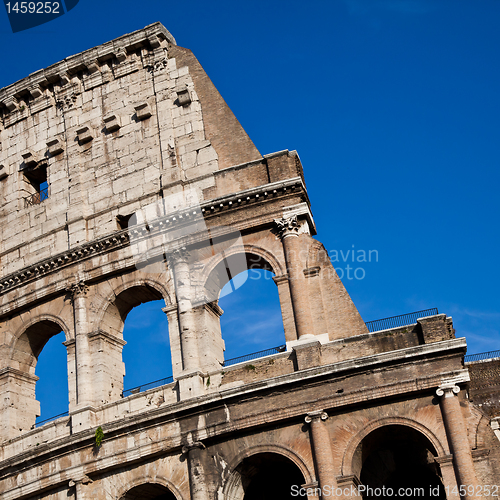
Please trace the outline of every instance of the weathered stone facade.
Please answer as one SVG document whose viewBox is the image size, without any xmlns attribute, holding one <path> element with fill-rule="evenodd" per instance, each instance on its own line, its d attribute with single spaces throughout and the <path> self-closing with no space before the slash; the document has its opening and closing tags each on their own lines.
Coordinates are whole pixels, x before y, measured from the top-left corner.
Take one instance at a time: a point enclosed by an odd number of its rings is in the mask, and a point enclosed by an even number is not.
<svg viewBox="0 0 500 500">
<path fill-rule="evenodd" d="M 0 91 L 0 221 L 2 277 L 0 281 L 0 498 L 95 499 L 167 498 L 204 500 L 279 497 L 294 486 L 306 485 L 308 498 L 318 498 L 320 488 L 343 488 L 342 496 L 358 485 L 439 487 L 439 498 L 456 498 L 456 487 L 466 486 L 462 497 L 474 497 L 484 485 L 500 485 L 499 442 L 490 425 L 490 417 L 467 399 L 468 371 L 463 362 L 466 340 L 455 337 L 451 319 L 442 314 L 420 319 L 414 325 L 369 333 L 315 234 L 301 163 L 296 152 L 283 151 L 262 157 L 190 51 L 179 47 L 163 25 L 156 24 L 62 61 Z M 278 289 L 287 345 L 287 351 L 223 369 L 224 343 L 220 333 L 218 295 L 226 281 L 249 266 L 272 270 Z M 142 302 L 164 299 L 172 351 L 173 383 L 123 398 L 123 323 L 130 310 Z M 34 429 L 40 406 L 35 398 L 36 360 L 47 341 L 62 329 L 66 336 L 70 415 Z M 100 426 L 105 434 L 101 445 L 95 446 L 95 431 Z"/>
</svg>

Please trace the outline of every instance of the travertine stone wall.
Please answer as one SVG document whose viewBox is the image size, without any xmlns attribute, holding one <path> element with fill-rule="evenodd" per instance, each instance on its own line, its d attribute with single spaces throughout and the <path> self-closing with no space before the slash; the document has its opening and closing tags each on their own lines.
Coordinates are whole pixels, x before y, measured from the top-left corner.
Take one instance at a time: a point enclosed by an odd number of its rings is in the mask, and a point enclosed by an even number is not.
<svg viewBox="0 0 500 500">
<path fill-rule="evenodd" d="M 213 171 L 260 158 L 259 153 L 225 104 L 224 116 L 214 124 L 209 110 L 224 102 L 190 51 L 176 48 L 174 38 L 158 23 L 138 33 L 119 38 L 112 43 L 70 58 L 0 91 L 2 122 L 0 129 L 2 180 L 0 255 L 2 267 L 7 274 L 77 245 L 114 232 L 118 229 L 116 216 L 132 214 L 140 207 L 159 200 L 166 188 L 170 194 L 187 181 L 203 196 L 202 191 L 214 185 Z M 25 198 L 35 192 L 24 173 L 32 167 L 47 165 L 50 198 L 36 207 L 26 205 Z M 238 156 L 232 152 L 231 143 L 240 143 Z M 208 109 L 203 113 L 198 88 Z M 212 144 L 212 136 L 218 141 L 218 152 Z M 183 55 L 178 63 L 176 54 Z"/>
</svg>

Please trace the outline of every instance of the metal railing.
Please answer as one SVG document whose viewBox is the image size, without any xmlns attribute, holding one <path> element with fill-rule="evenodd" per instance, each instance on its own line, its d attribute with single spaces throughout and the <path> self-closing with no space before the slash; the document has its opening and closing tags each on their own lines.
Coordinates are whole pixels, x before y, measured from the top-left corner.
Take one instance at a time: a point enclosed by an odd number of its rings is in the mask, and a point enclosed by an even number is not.
<svg viewBox="0 0 500 500">
<path fill-rule="evenodd" d="M 129 389 L 122 392 L 122 397 L 124 398 L 131 395 L 146 391 L 147 390 L 169 384 L 173 382 L 173 375 L 165 378 L 158 380 Z"/>
<path fill-rule="evenodd" d="M 464 362 L 470 362 L 486 360 L 500 357 L 500 350 L 495 350 L 497 351 L 492 351 L 474 354 L 466 355 L 464 358 Z"/>
<path fill-rule="evenodd" d="M 252 353 L 238 357 L 232 358 L 224 361 L 223 366 L 225 367 L 239 363 L 259 358 L 266 356 L 283 352 L 286 350 L 286 345 L 282 345 L 280 346 Z"/>
<path fill-rule="evenodd" d="M 48 187 L 27 197 L 25 199 L 26 206 L 32 206 L 37 205 L 44 201 L 44 200 L 48 199 Z"/>
<path fill-rule="evenodd" d="M 224 361 L 223 366 L 224 367 L 247 361 L 286 351 L 286 345 L 281 346 L 275 347 L 234 358 L 229 359 Z M 122 398 L 154 388 L 174 382 L 173 376 L 169 376 L 169 377 L 135 387 L 131 389 L 124 390 L 122 393 Z"/>
<path fill-rule="evenodd" d="M 390 317 L 382 319 L 366 322 L 369 332 L 374 332 L 394 328 L 415 324 L 418 318 L 426 317 L 438 314 L 438 308 L 432 308 L 402 315 Z"/>
<path fill-rule="evenodd" d="M 41 421 L 37 421 L 32 427 L 32 429 L 40 427 L 47 423 L 51 422 L 63 417 L 69 416 L 69 411 L 67 411 L 63 413 L 57 415 Z"/>
</svg>

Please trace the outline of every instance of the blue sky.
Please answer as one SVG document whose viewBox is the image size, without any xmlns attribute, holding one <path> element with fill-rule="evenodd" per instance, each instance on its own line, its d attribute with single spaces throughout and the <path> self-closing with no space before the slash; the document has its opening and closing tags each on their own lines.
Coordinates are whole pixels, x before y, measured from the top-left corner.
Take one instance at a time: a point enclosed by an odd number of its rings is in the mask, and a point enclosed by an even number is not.
<svg viewBox="0 0 500 500">
<path fill-rule="evenodd" d="M 262 154 L 296 148 L 301 158 L 320 240 L 332 254 L 354 250 L 378 250 L 378 261 L 353 264 L 363 268 L 363 279 L 342 279 L 365 321 L 435 306 L 453 317 L 457 335 L 467 337 L 470 353 L 500 349 L 499 266 L 499 221 L 500 81 L 500 2 L 493 0 L 340 0 L 223 2 L 107 1 L 82 0 L 67 14 L 42 26 L 12 35 L 5 12 L 0 11 L 0 42 L 3 49 L 0 88 L 56 61 L 160 20 L 180 44 L 192 50 Z M 273 325 L 280 326 L 268 294 L 256 289 L 248 293 L 260 300 L 258 321 L 238 323 L 234 332 L 230 330 L 231 318 L 224 327 L 228 338 L 259 340 L 263 331 L 254 326 L 268 317 Z M 255 350 L 280 344 L 267 336 L 249 346 L 236 340 L 235 345 Z M 236 294 L 227 296 L 232 314 L 240 311 Z M 348 262 L 333 262 L 345 276 Z M 144 380 L 125 385 L 132 386 L 155 379 L 144 372 Z"/>
</svg>

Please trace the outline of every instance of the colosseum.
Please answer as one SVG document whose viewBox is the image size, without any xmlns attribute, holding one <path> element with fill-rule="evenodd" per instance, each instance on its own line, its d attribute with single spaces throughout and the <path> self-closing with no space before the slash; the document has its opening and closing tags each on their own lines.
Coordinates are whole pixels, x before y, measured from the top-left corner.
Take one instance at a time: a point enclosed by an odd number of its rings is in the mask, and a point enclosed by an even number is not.
<svg viewBox="0 0 500 500">
<path fill-rule="evenodd" d="M 500 485 L 499 362 L 494 353 L 467 359 L 465 339 L 455 334 L 451 317 L 432 309 L 365 324 L 317 238 L 304 177 L 308 177 L 295 150 L 261 155 L 190 50 L 177 46 L 174 38 L 159 22 L 54 64 L 0 90 L 0 354 L 0 495 L 2 499 L 87 500 L 246 500 L 279 498 L 372 498 L 396 496 L 447 499 L 498 498 Z M 286 342 L 285 347 L 228 363 L 221 334 L 219 293 L 227 282 L 250 267 L 271 271 L 278 292 Z M 126 316 L 135 306 L 160 299 L 168 322 L 173 375 L 156 386 L 124 394 L 123 331 Z M 69 404 L 66 414 L 39 423 L 40 405 L 35 396 L 37 359 L 50 338 L 63 331 L 66 339 Z"/>
</svg>

